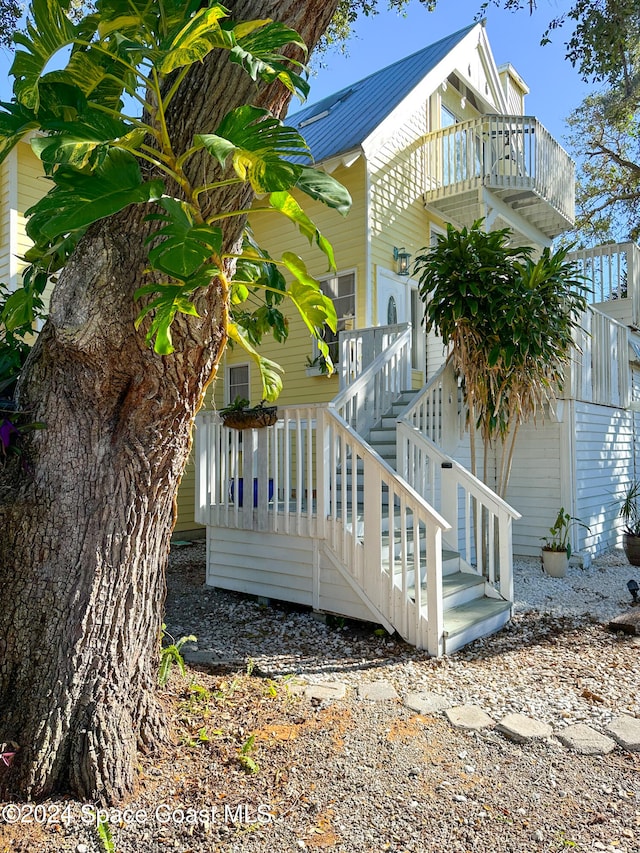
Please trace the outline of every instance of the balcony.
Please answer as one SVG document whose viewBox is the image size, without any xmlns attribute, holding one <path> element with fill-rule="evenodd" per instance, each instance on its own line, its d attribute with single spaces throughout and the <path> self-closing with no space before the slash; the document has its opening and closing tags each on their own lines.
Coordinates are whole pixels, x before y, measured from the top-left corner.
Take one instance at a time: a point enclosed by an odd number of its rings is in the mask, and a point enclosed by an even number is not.
<svg viewBox="0 0 640 853">
<path fill-rule="evenodd" d="M 492 209 L 499 222 L 521 232 L 523 225 L 532 226 L 551 240 L 574 224 L 575 164 L 561 146 L 534 117 L 487 115 L 430 133 L 425 137 L 426 183 L 425 204 L 437 210 L 444 219 L 468 226 Z"/>
</svg>

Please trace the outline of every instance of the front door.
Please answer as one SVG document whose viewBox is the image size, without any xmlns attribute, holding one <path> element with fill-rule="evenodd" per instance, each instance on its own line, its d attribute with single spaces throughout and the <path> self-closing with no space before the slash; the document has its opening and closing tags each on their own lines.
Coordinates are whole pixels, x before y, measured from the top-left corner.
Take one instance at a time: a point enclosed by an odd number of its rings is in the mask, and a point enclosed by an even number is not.
<svg viewBox="0 0 640 853">
<path fill-rule="evenodd" d="M 425 372 L 425 337 L 422 322 L 423 305 L 418 294 L 417 283 L 411 279 L 407 277 L 401 279 L 391 273 L 379 270 L 377 285 L 377 313 L 378 325 L 392 325 L 412 322 L 412 366 L 414 370 Z"/>
</svg>

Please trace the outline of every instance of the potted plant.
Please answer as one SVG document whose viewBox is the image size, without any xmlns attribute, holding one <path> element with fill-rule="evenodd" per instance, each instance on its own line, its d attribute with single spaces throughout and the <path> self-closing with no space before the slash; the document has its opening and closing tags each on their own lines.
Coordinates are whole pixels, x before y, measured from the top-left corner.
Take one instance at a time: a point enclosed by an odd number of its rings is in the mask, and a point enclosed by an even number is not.
<svg viewBox="0 0 640 853">
<path fill-rule="evenodd" d="M 234 402 L 218 411 L 225 426 L 238 430 L 267 427 L 273 425 L 277 420 L 277 408 L 273 406 L 264 406 L 264 399 L 257 406 L 251 407 L 249 401 L 244 398 L 236 397 Z"/>
<path fill-rule="evenodd" d="M 555 520 L 549 531 L 549 536 L 543 538 L 542 553 L 542 560 L 545 573 L 552 577 L 563 578 L 566 574 L 568 563 L 572 553 L 569 538 L 571 529 L 574 525 L 578 525 L 589 531 L 589 527 L 579 519 L 571 516 L 561 507 Z"/>
<path fill-rule="evenodd" d="M 638 503 L 640 496 L 640 481 L 634 480 L 629 485 L 625 491 L 619 513 L 624 525 L 623 538 L 623 547 L 628 560 L 631 565 L 640 566 L 640 509 Z"/>
<path fill-rule="evenodd" d="M 314 359 L 309 356 L 306 357 L 306 376 L 330 376 L 329 366 L 326 361 L 326 360 L 322 354 L 318 354 Z"/>
</svg>

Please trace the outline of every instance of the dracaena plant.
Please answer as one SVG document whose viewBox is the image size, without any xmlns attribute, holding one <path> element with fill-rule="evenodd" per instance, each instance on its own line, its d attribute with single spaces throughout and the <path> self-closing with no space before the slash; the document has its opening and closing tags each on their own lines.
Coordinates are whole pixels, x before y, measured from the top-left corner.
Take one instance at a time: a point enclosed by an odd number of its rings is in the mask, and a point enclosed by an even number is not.
<svg viewBox="0 0 640 853">
<path fill-rule="evenodd" d="M 264 109 L 246 104 L 230 111 L 214 129 L 203 127 L 186 148 L 176 147 L 167 117 L 180 86 L 190 67 L 216 49 L 228 51 L 230 61 L 241 65 L 254 80 L 277 81 L 304 100 L 308 90 L 305 65 L 283 55 L 292 46 L 304 57 L 305 46 L 295 31 L 271 20 L 235 22 L 221 4 L 179 0 L 98 0 L 95 11 L 76 22 L 68 16 L 70 0 L 33 0 L 26 32 L 16 35 L 14 99 L 0 106 L 0 160 L 27 134 L 52 185 L 49 193 L 28 211 L 27 232 L 34 245 L 26 257 L 33 270 L 52 276 L 63 266 L 90 225 L 133 204 L 148 207 L 148 280 L 135 294 L 141 305 L 136 324 L 160 355 L 173 352 L 171 328 L 177 314 L 197 315 L 197 296 L 215 281 L 221 287 L 227 308 L 224 322 L 226 337 L 246 349 L 260 366 L 265 399 L 274 400 L 282 386 L 279 366 L 260 355 L 256 348 L 264 332 L 272 331 L 277 340 L 285 340 L 288 326 L 281 310 L 285 298 L 294 304 L 325 358 L 330 357 L 320 334 L 324 323 L 336 331 L 336 313 L 300 257 L 288 252 L 275 259 L 255 243 L 249 230 L 238 252 L 225 248 L 221 224 L 226 218 L 246 215 L 246 209 L 211 212 L 210 195 L 233 184 L 247 184 L 260 199 L 252 210 L 282 214 L 325 254 L 330 269 L 336 269 L 332 249 L 293 195 L 295 190 L 346 214 L 351 197 L 337 181 L 311 166 L 311 153 L 301 135 Z M 7 301 L 2 320 L 10 328 L 18 312 L 28 310 L 29 295 L 22 291 Z M 64 48 L 70 49 L 67 63 L 61 70 L 49 70 L 50 60 Z M 207 170 L 189 168 L 194 158 L 209 158 Z M 207 173 L 206 183 L 194 183 L 193 174 Z"/>
</svg>

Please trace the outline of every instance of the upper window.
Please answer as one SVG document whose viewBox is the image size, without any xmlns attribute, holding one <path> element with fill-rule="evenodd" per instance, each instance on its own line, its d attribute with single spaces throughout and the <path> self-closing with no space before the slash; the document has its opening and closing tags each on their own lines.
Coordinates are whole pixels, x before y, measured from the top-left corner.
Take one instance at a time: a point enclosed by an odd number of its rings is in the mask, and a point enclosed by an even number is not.
<svg viewBox="0 0 640 853">
<path fill-rule="evenodd" d="M 323 279 L 319 283 L 324 294 L 332 299 L 338 320 L 337 332 L 333 333 L 328 327 L 324 326 L 323 338 L 329 345 L 329 353 L 334 364 L 339 364 L 338 332 L 352 328 L 355 320 L 355 291 L 356 281 L 355 272 L 350 272 Z"/>
<path fill-rule="evenodd" d="M 250 376 L 248 364 L 231 365 L 227 369 L 227 379 L 226 388 L 227 404 L 233 403 L 238 398 L 250 400 Z"/>
</svg>

